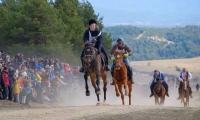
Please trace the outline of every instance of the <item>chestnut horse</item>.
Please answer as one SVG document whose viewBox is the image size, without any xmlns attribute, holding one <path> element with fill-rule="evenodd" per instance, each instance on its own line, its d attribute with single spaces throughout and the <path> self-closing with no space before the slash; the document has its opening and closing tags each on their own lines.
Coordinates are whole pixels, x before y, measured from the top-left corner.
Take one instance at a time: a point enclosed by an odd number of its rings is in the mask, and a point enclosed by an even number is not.
<svg viewBox="0 0 200 120">
<path fill-rule="evenodd" d="M 165 101 L 166 90 L 165 89 L 163 85 L 161 80 L 158 80 L 153 89 L 153 91 L 155 99 L 155 104 L 158 105 L 163 105 Z"/>
<path fill-rule="evenodd" d="M 128 80 L 127 72 L 127 68 L 124 62 L 123 63 L 124 55 L 124 51 L 120 50 L 116 50 L 114 53 L 115 60 L 115 64 L 114 68 L 113 77 L 115 89 L 116 95 L 118 98 L 121 95 L 122 104 L 124 105 L 125 104 L 124 102 L 124 98 L 123 87 L 125 90 L 125 95 L 128 95 L 129 99 L 129 105 L 131 105 L 131 99 L 132 85 L 130 80 Z"/>
<path fill-rule="evenodd" d="M 186 78 L 186 80 L 185 78 L 181 84 L 182 84 L 180 87 L 180 89 L 181 103 L 185 104 L 184 105 L 184 107 L 188 107 L 189 105 L 189 95 L 190 93 L 189 88 L 189 84 L 188 75 L 189 77 L 188 73 L 187 71 Z"/>
<path fill-rule="evenodd" d="M 90 76 L 91 82 L 93 87 L 94 87 L 98 102 L 97 101 L 97 105 L 100 105 L 100 100 L 99 96 L 101 92 L 100 91 L 100 78 L 102 78 L 103 82 L 104 99 L 104 103 L 106 102 L 106 98 L 107 84 L 107 73 L 105 69 L 105 63 L 104 65 L 103 55 L 98 53 L 97 49 L 95 48 L 93 43 L 89 43 L 85 45 L 83 61 L 83 66 L 85 70 L 85 72 L 84 76 L 85 82 L 86 96 L 90 96 L 90 93 L 88 83 L 88 76 Z"/>
</svg>

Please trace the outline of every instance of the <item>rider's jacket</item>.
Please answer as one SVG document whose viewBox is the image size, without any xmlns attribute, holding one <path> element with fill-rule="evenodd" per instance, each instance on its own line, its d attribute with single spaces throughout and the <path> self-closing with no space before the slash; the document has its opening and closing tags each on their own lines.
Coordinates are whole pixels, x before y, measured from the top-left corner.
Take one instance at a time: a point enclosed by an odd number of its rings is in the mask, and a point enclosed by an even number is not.
<svg viewBox="0 0 200 120">
<path fill-rule="evenodd" d="M 153 82 L 156 82 L 160 80 L 163 81 L 165 81 L 165 75 L 164 74 L 160 72 L 159 75 L 154 74 L 153 77 Z"/>
<path fill-rule="evenodd" d="M 179 81 L 184 81 L 182 80 L 186 79 L 187 72 L 182 71 L 179 76 Z M 192 79 L 192 75 L 189 71 L 188 74 L 188 80 Z"/>
<path fill-rule="evenodd" d="M 95 47 L 99 50 L 101 49 L 102 45 L 102 39 L 103 41 L 102 36 L 102 35 L 101 31 L 95 30 L 97 31 L 90 31 L 89 29 L 87 30 L 86 30 L 83 37 L 84 43 L 92 42 L 95 43 Z"/>
<path fill-rule="evenodd" d="M 115 50 L 119 49 L 120 50 L 124 50 L 125 53 L 131 53 L 131 50 L 125 43 L 124 46 L 121 48 L 120 49 L 116 43 L 112 48 L 111 51 L 112 56 L 113 55 L 115 51 Z"/>
</svg>

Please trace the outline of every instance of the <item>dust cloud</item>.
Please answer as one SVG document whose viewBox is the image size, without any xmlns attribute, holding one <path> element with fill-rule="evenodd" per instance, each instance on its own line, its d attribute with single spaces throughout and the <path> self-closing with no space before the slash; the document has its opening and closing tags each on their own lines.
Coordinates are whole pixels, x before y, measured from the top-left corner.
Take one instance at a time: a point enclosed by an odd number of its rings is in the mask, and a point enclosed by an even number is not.
<svg viewBox="0 0 200 120">
<path fill-rule="evenodd" d="M 61 98 L 60 96 L 61 101 L 60 103 L 64 106 L 85 106 L 96 105 L 97 101 L 96 94 L 95 96 L 94 88 L 92 87 L 90 79 L 88 80 L 90 93 L 90 96 L 86 96 L 85 93 L 85 82 L 83 77 L 83 73 L 78 75 L 69 75 L 67 79 L 67 84 L 61 93 Z M 134 72 L 134 80 L 135 84 L 133 85 L 132 98 L 132 104 L 135 106 L 155 106 L 154 103 L 154 97 L 149 98 L 150 92 L 150 88 L 149 88 L 152 77 L 150 74 L 144 73 Z M 181 107 L 183 106 L 180 101 L 181 100 L 177 100 L 178 96 L 178 88 L 169 87 L 169 93 L 170 97 L 166 97 L 165 103 L 164 106 L 175 107 Z M 121 105 L 121 98 L 115 96 L 114 86 L 110 86 L 111 78 L 109 74 L 108 75 L 108 83 L 107 88 L 108 86 L 107 93 L 107 102 L 106 100 L 107 105 Z M 196 107 L 200 106 L 199 102 L 198 102 L 200 98 L 200 93 L 194 93 L 192 100 L 191 98 L 190 106 L 192 107 Z M 103 88 L 102 90 L 103 84 L 101 80 L 101 95 L 100 97 L 102 103 L 103 101 Z M 126 96 L 125 99 L 125 104 L 128 105 L 128 96 Z"/>
</svg>

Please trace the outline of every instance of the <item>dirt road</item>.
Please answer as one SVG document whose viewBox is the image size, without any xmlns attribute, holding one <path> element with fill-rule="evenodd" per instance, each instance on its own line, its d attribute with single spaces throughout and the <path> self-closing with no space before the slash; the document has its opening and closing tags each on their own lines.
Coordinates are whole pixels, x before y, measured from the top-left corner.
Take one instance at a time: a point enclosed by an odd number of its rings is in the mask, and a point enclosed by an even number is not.
<svg viewBox="0 0 200 120">
<path fill-rule="evenodd" d="M 40 107 L 34 108 L 23 108 L 8 109 L 0 110 L 0 119 L 3 120 L 74 120 L 123 120 L 175 120 L 199 120 L 200 118 L 200 108 L 193 108 L 171 107 L 154 107 L 150 106 L 146 107 L 142 106 L 84 106 L 80 107 L 52 107 L 38 108 Z"/>
</svg>

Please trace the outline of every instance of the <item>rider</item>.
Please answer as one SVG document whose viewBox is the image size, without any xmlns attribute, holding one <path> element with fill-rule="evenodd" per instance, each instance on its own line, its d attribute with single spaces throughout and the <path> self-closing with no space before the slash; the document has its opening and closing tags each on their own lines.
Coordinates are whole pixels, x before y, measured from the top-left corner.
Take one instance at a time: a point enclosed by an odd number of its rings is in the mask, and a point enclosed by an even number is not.
<svg viewBox="0 0 200 120">
<path fill-rule="evenodd" d="M 153 80 L 150 86 L 151 91 L 151 95 L 148 97 L 152 97 L 154 95 L 153 90 L 156 83 L 160 80 L 161 80 L 163 85 L 166 90 L 166 94 L 169 98 L 168 89 L 168 85 L 166 81 L 165 82 L 165 77 L 163 73 L 162 73 L 158 70 L 154 70 Z"/>
<path fill-rule="evenodd" d="M 186 80 L 186 77 L 188 73 L 188 84 L 189 83 L 189 79 L 190 81 L 192 78 L 192 74 L 185 68 L 184 67 L 180 73 L 179 80 L 180 82 L 178 90 L 179 90 L 179 95 L 178 99 L 182 98 L 180 97 L 181 89 L 181 88 L 183 84 L 183 80 Z M 189 84 L 188 85 L 190 96 L 192 99 L 192 90 L 190 86 L 190 84 Z"/>
<path fill-rule="evenodd" d="M 125 44 L 122 38 L 118 38 L 115 45 L 113 46 L 111 51 L 111 55 L 114 55 L 115 50 L 119 49 L 120 50 L 124 50 L 125 54 L 124 55 L 124 62 L 127 68 L 128 72 L 128 76 L 129 80 L 131 80 L 132 85 L 134 82 L 133 83 L 132 73 L 132 69 L 130 65 L 129 64 L 128 55 L 129 57 L 132 53 L 131 49 Z M 111 75 L 113 76 L 115 62 L 114 61 L 114 57 L 112 57 L 113 63 L 111 69 Z M 110 84 L 113 85 L 114 85 L 114 81 Z"/>
<path fill-rule="evenodd" d="M 95 19 L 90 19 L 88 25 L 89 23 L 89 27 L 84 33 L 83 39 L 85 44 L 88 43 L 93 42 L 95 43 L 95 47 L 98 51 L 98 54 L 103 53 L 105 57 L 106 70 L 109 71 L 108 62 L 108 56 L 103 46 L 103 43 L 102 32 L 98 29 L 97 22 Z M 81 57 L 82 67 L 80 68 L 80 72 L 84 72 L 83 63 L 83 59 L 84 55 L 82 50 Z"/>
</svg>

